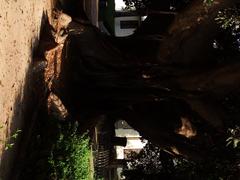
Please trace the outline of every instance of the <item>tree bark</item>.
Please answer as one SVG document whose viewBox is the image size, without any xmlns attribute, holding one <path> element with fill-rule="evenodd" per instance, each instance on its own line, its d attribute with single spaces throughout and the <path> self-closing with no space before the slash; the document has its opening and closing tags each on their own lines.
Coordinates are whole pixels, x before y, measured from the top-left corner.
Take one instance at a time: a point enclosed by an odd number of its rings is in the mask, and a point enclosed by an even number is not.
<svg viewBox="0 0 240 180">
<path fill-rule="evenodd" d="M 63 60 L 60 77 L 55 84 L 54 91 L 63 101 L 70 113 L 75 117 L 80 117 L 85 120 L 93 116 L 101 114 L 109 114 L 116 117 L 123 117 L 144 136 L 174 153 L 174 148 L 180 153 L 197 159 L 205 153 L 207 143 L 211 141 L 210 136 L 214 136 L 215 130 L 221 131 L 223 127 L 224 113 L 222 107 L 217 101 L 222 97 L 238 88 L 240 84 L 240 62 L 226 62 L 222 64 L 217 63 L 214 51 L 211 45 L 213 39 L 218 30 L 214 20 L 217 12 L 221 9 L 231 5 L 237 0 L 215 0 L 211 7 L 207 7 L 202 4 L 202 0 L 195 0 L 188 8 L 176 15 L 175 20 L 169 19 L 166 29 L 158 33 L 164 36 L 163 40 L 146 43 L 145 38 L 141 39 L 143 31 L 139 31 L 133 36 L 121 39 L 103 36 L 97 29 L 90 25 L 77 22 L 72 22 L 69 27 L 71 32 L 64 45 Z M 181 126 L 181 117 L 187 117 L 196 128 L 197 134 L 196 138 L 189 139 L 176 133 L 175 130 Z M 146 53 L 137 53 L 144 49 L 154 49 Z M 131 52 L 134 46 L 138 49 Z M 155 52 L 150 57 L 149 52 Z M 199 143 L 199 139 L 206 142 Z M 207 134 L 207 138 L 202 134 Z"/>
</svg>

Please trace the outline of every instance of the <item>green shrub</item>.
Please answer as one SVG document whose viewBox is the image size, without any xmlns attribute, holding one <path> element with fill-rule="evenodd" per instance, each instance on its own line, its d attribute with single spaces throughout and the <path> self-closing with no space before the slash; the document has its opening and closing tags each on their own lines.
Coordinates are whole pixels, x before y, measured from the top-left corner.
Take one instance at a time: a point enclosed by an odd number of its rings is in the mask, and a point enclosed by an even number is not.
<svg viewBox="0 0 240 180">
<path fill-rule="evenodd" d="M 91 152 L 89 142 L 89 138 L 86 133 L 82 135 L 78 134 L 76 130 L 76 125 L 72 128 L 70 124 L 66 127 L 60 127 L 60 134 L 58 139 L 55 145 L 53 145 L 51 155 L 48 161 L 50 165 L 51 169 L 51 179 L 60 179 L 64 180 L 68 179 L 75 180 L 87 180 L 91 179 L 91 171 L 90 162 Z"/>
</svg>

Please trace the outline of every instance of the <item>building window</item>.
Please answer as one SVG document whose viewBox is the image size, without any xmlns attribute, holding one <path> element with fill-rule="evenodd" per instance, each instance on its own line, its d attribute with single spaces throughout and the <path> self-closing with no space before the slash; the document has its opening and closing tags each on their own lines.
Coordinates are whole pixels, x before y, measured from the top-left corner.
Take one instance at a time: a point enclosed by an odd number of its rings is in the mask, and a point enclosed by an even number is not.
<svg viewBox="0 0 240 180">
<path fill-rule="evenodd" d="M 139 21 L 133 20 L 129 20 L 127 21 L 120 21 L 120 28 L 123 29 L 136 29 L 138 27 L 139 23 Z"/>
</svg>

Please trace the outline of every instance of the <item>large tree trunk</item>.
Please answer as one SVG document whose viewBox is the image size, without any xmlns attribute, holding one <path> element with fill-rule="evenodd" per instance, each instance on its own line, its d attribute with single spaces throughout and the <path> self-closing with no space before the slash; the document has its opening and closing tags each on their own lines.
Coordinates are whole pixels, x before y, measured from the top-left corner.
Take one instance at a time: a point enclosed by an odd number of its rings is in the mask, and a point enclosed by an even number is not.
<svg viewBox="0 0 240 180">
<path fill-rule="evenodd" d="M 80 122 L 101 114 L 109 114 L 113 117 L 121 117 L 125 119 L 145 137 L 175 153 L 183 154 L 191 157 L 198 158 L 214 139 L 214 133 L 222 130 L 224 121 L 224 110 L 217 101 L 240 86 L 240 63 L 232 61 L 231 63 L 218 64 L 211 43 L 218 30 L 214 20 L 217 12 L 222 8 L 231 6 L 234 0 L 215 0 L 211 7 L 204 7 L 201 0 L 195 0 L 188 8 L 179 13 L 173 21 L 172 17 L 166 22 L 167 28 L 161 30 L 160 35 L 164 35 L 163 41 L 149 40 L 142 30 L 130 37 L 119 39 L 102 35 L 95 27 L 79 20 L 70 24 L 70 33 L 64 45 L 63 58 L 60 77 L 54 84 L 54 91 L 62 100 L 73 117 L 81 117 Z M 145 49 L 152 49 L 147 53 L 137 53 Z M 187 136 L 185 132 L 181 132 L 181 128 L 186 130 L 191 137 Z M 134 48 L 138 49 L 134 51 L 128 51 Z"/>
</svg>

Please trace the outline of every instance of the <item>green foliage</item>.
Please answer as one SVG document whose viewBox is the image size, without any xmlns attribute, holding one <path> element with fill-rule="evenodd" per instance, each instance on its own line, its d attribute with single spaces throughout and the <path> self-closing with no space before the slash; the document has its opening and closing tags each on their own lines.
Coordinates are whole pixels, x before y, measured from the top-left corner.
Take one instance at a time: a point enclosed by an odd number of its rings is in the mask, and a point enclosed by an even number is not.
<svg viewBox="0 0 240 180">
<path fill-rule="evenodd" d="M 5 144 L 5 150 L 7 150 L 11 149 L 14 145 L 15 144 L 14 141 L 16 141 L 17 138 L 22 131 L 23 130 L 17 129 L 14 133 L 14 134 L 10 136 L 10 137 L 5 140 L 1 140 L 0 138 L 0 142 L 4 144 Z M 1 125 L 0 128 L 1 129 L 4 127 Z"/>
<path fill-rule="evenodd" d="M 211 156 L 208 160 L 200 162 L 195 162 L 181 158 L 175 158 L 174 161 L 175 164 L 173 173 L 174 172 L 175 176 L 184 179 L 208 180 L 232 179 L 236 176 L 238 172 L 238 168 L 237 165 L 234 160 L 227 159 L 211 158 Z"/>
<path fill-rule="evenodd" d="M 239 5 L 237 6 L 225 9 L 221 11 L 219 11 L 217 16 L 215 19 L 216 22 L 222 30 L 219 30 L 224 33 L 220 39 L 221 49 L 232 50 L 236 52 L 239 52 L 240 50 L 240 7 Z"/>
<path fill-rule="evenodd" d="M 184 7 L 190 2 L 193 0 L 176 0 L 178 1 L 166 0 L 162 1 L 158 0 L 123 0 L 125 3 L 127 7 L 127 9 L 131 9 L 142 10 L 150 8 L 150 9 L 167 10 L 178 10 Z"/>
<path fill-rule="evenodd" d="M 130 159 L 127 164 L 129 169 L 139 169 L 146 174 L 158 173 L 162 167 L 161 161 L 159 161 L 160 159 L 160 148 L 156 146 L 149 142 L 145 145 L 145 147 L 139 152 L 141 153 L 132 152 L 128 155 L 128 159 Z"/>
<path fill-rule="evenodd" d="M 134 8 L 139 9 L 143 9 L 147 7 L 147 5 L 152 1 L 150 0 L 124 0 L 125 3 L 127 7 L 127 9 L 132 9 Z"/>
<path fill-rule="evenodd" d="M 203 1 L 204 5 L 209 6 L 211 6 L 213 4 L 214 0 L 205 0 Z"/>
<path fill-rule="evenodd" d="M 53 147 L 50 158 L 48 160 L 52 171 L 51 175 L 51 179 L 55 179 L 64 180 L 68 179 L 75 180 L 87 180 L 91 179 L 91 175 L 90 160 L 91 154 L 89 142 L 89 138 L 86 133 L 80 136 L 77 132 L 77 128 L 76 123 L 73 128 L 70 124 L 66 127 L 61 127 L 61 132 L 58 139 L 56 143 Z"/>
<path fill-rule="evenodd" d="M 213 147 L 212 152 L 211 151 L 212 156 L 207 157 L 198 162 L 193 161 L 186 159 L 182 157 L 176 157 L 169 155 L 165 152 L 156 147 L 152 144 L 148 143 L 144 148 L 139 154 L 131 155 L 130 166 L 125 167 L 123 174 L 127 179 L 132 180 L 143 179 L 141 180 L 150 179 L 167 179 L 203 180 L 211 180 L 230 179 L 234 179 L 237 175 L 239 171 L 239 158 L 240 156 L 239 151 L 233 148 L 230 149 L 226 148 L 224 144 L 222 148 L 225 148 L 226 152 L 231 153 L 218 156 L 219 151 Z M 233 138 L 239 138 L 239 132 L 240 128 L 235 128 L 234 131 L 230 130 Z M 231 151 L 231 149 L 234 150 L 236 151 Z"/>
<path fill-rule="evenodd" d="M 215 21 L 222 27 L 220 28 L 226 29 L 230 28 L 234 30 L 235 29 L 239 29 L 240 23 L 240 12 L 239 8 L 235 7 L 233 8 L 228 8 L 218 12 L 218 14 L 216 18 L 215 17 Z"/>
</svg>

